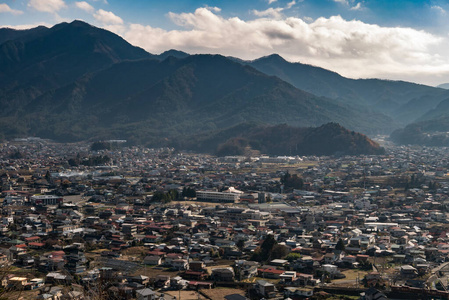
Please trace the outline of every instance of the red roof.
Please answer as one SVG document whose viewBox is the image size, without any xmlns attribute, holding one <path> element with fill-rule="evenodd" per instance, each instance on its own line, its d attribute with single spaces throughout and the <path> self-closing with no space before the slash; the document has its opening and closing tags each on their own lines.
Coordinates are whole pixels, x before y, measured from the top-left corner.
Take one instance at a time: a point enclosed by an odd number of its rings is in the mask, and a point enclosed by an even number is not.
<svg viewBox="0 0 449 300">
<path fill-rule="evenodd" d="M 190 281 L 188 284 L 191 285 L 205 285 L 209 286 L 213 284 L 209 282 Z"/>
<path fill-rule="evenodd" d="M 283 270 L 271 269 L 258 269 L 258 272 L 268 273 L 277 274 L 282 274 L 286 271 Z"/>
<path fill-rule="evenodd" d="M 161 256 L 166 254 L 166 252 L 155 250 L 153 251 L 149 251 L 148 254 L 151 255 Z"/>
<path fill-rule="evenodd" d="M 194 275 L 198 276 L 205 275 L 205 273 L 197 271 L 188 270 L 184 273 L 187 275 Z"/>
<path fill-rule="evenodd" d="M 35 242 L 31 242 L 30 241 L 29 246 L 42 247 L 46 244 L 43 243 Z"/>
</svg>

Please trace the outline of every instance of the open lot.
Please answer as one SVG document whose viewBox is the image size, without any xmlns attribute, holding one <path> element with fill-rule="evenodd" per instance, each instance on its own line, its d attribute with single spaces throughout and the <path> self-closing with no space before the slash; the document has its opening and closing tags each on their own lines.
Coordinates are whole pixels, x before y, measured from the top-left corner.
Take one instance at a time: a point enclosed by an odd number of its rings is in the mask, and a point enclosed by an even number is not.
<svg viewBox="0 0 449 300">
<path fill-rule="evenodd" d="M 244 296 L 245 296 L 245 291 L 239 289 L 229 288 L 215 288 L 213 289 L 205 289 L 201 291 L 203 293 L 213 300 L 220 300 L 224 299 L 225 296 L 234 294 L 238 294 Z"/>
<path fill-rule="evenodd" d="M 196 300 L 200 299 L 202 300 L 206 300 L 207 298 L 200 294 L 199 294 L 195 291 L 168 291 L 163 293 L 177 297 L 177 299 L 188 300 Z"/>
<path fill-rule="evenodd" d="M 179 272 L 177 271 L 169 271 L 168 269 L 159 267 L 151 267 L 147 266 L 137 270 L 136 271 L 134 274 L 131 275 L 144 275 L 149 277 L 150 278 L 156 278 L 157 275 L 168 275 L 171 277 L 175 277 L 177 276 Z"/>
</svg>

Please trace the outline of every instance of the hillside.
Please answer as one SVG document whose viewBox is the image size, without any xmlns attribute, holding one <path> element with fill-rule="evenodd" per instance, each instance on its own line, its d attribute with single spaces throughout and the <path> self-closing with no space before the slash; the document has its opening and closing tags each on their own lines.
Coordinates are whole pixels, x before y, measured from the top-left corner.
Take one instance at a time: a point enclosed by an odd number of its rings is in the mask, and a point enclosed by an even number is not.
<svg viewBox="0 0 449 300">
<path fill-rule="evenodd" d="M 276 76 L 298 88 L 316 95 L 338 100 L 345 104 L 356 105 L 364 108 L 383 113 L 391 117 L 400 123 L 407 124 L 421 117 L 423 113 L 435 108 L 438 103 L 449 97 L 449 91 L 442 89 L 408 82 L 373 79 L 359 79 L 357 80 L 346 78 L 334 72 L 321 68 L 305 64 L 288 62 L 277 54 L 273 54 L 250 62 L 243 62 L 267 74 Z"/>
<path fill-rule="evenodd" d="M 169 144 L 181 137 L 222 130 L 244 122 L 259 122 L 265 124 L 277 124 L 284 123 L 295 126 L 317 126 L 330 122 L 337 122 L 351 129 L 368 133 L 386 132 L 396 125 L 391 119 L 381 114 L 343 104 L 324 97 L 320 97 L 298 89 L 278 78 L 264 74 L 251 67 L 218 55 L 189 55 L 174 49 L 158 55 L 153 55 L 131 45 L 115 34 L 80 21 L 62 23 L 50 28 L 42 27 L 21 32 L 8 30 L 3 32 L 4 43 L 0 45 L 0 122 L 0 134 L 7 138 L 30 135 L 34 135 L 59 141 L 73 141 L 103 138 L 120 138 L 155 146 Z"/>
<path fill-rule="evenodd" d="M 28 112 L 29 133 L 56 139 L 85 139 L 91 137 L 127 138 L 135 142 L 150 141 L 157 144 L 184 136 L 231 127 L 243 122 L 251 121 L 272 124 L 285 123 L 296 126 L 315 126 L 334 121 L 339 122 L 355 130 L 386 130 L 392 122 L 386 117 L 351 108 L 322 97 L 318 97 L 297 89 L 277 78 L 268 76 L 248 66 L 244 66 L 219 55 L 195 55 L 180 59 L 171 57 L 163 61 L 151 60 L 129 61 L 116 64 L 109 68 L 84 77 L 72 84 L 45 94 L 37 98 L 23 109 Z"/>
<path fill-rule="evenodd" d="M 328 123 L 318 127 L 294 127 L 283 124 L 271 126 L 246 123 L 208 136 L 200 136 L 184 141 L 183 147 L 189 149 L 198 151 L 202 150 L 222 156 L 229 155 L 244 155 L 252 151 L 256 150 L 261 153 L 272 155 L 348 155 L 371 154 L 380 154 L 384 153 L 384 149 L 364 135 L 348 130 L 336 123 Z"/>
<path fill-rule="evenodd" d="M 392 141 L 398 144 L 406 145 L 409 144 L 413 145 L 430 146 L 442 146 L 449 147 L 449 116 L 446 115 L 436 119 L 429 120 L 413 123 L 406 126 L 405 128 L 396 130 L 392 133 L 390 137 Z"/>
<path fill-rule="evenodd" d="M 44 93 L 71 83 L 85 74 L 103 69 L 121 61 L 142 59 L 152 57 L 146 51 L 131 45 L 121 38 L 111 32 L 91 26 L 81 21 L 75 21 L 71 23 L 61 23 L 51 28 L 39 27 L 34 29 L 22 31 L 4 31 L 0 36 L 7 39 L 0 47 L 0 104 L 2 108 L 1 115 L 8 115 L 22 113 L 23 106 L 31 102 L 36 98 Z"/>
</svg>

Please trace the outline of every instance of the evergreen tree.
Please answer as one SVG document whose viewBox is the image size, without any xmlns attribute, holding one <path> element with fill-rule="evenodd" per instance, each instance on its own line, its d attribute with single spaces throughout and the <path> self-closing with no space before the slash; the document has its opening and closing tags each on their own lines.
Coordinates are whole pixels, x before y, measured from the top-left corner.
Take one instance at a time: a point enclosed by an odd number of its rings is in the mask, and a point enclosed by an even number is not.
<svg viewBox="0 0 449 300">
<path fill-rule="evenodd" d="M 345 249 L 345 245 L 343 240 L 341 239 L 340 238 L 335 247 L 336 250 L 344 251 Z"/>
</svg>

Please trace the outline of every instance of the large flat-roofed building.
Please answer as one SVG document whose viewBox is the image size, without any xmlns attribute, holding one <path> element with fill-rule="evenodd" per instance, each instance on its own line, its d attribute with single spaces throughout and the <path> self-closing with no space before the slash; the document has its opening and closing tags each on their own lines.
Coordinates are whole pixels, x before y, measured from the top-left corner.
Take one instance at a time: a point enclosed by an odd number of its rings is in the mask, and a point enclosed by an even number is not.
<svg viewBox="0 0 449 300">
<path fill-rule="evenodd" d="M 54 195 L 33 195 L 35 196 L 31 196 L 31 203 L 35 205 L 58 205 L 58 204 L 63 202 L 63 197 L 58 196 Z"/>
<path fill-rule="evenodd" d="M 233 203 L 238 201 L 240 197 L 240 193 L 227 192 L 207 191 L 197 191 L 197 200 L 201 201 L 220 202 Z"/>
</svg>

